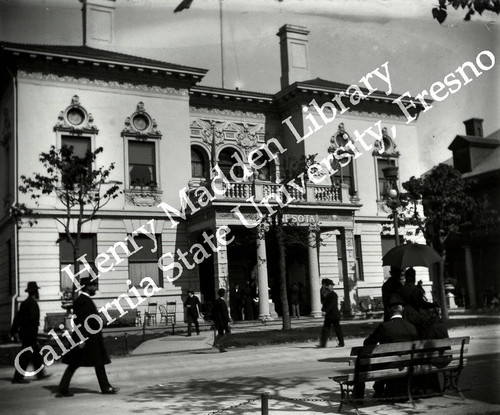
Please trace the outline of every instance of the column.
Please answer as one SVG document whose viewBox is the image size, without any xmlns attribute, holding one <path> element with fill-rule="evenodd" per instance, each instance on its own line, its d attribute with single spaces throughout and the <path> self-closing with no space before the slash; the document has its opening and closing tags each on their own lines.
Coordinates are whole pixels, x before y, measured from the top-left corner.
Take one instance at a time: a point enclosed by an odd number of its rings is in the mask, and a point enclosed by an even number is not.
<svg viewBox="0 0 500 415">
<path fill-rule="evenodd" d="M 317 227 L 309 227 L 308 244 L 309 273 L 310 282 L 311 298 L 311 317 L 321 317 L 322 313 L 321 312 L 320 283 L 320 274 L 318 258 L 317 239 Z"/>
<path fill-rule="evenodd" d="M 473 265 L 472 258 L 471 249 L 470 245 L 463 246 L 465 253 L 465 267 L 467 284 L 467 288 L 470 308 L 474 309 L 477 307 L 476 298 L 474 279 Z"/>
<path fill-rule="evenodd" d="M 357 293 L 357 284 L 355 272 L 355 265 L 354 242 L 354 233 L 353 229 L 345 229 L 345 255 L 347 266 L 348 293 L 348 297 L 344 299 L 344 310 L 349 313 L 352 313 L 352 306 L 357 304 L 355 296 Z"/>
<path fill-rule="evenodd" d="M 269 227 L 268 223 L 260 223 L 257 228 L 257 238 L 256 242 L 257 248 L 257 269 L 258 279 L 259 301 L 259 314 L 258 318 L 264 321 L 271 319 L 269 304 L 269 294 L 267 268 L 267 259 L 265 238 L 265 234 Z"/>
<path fill-rule="evenodd" d="M 218 231 L 219 238 L 214 238 L 214 242 L 217 243 L 218 252 L 214 253 L 214 269 L 215 287 L 215 291 L 223 287 L 226 291 L 226 299 L 229 294 L 228 283 L 228 270 L 227 249 L 226 245 L 220 242 L 222 239 L 225 243 L 226 235 L 221 229 L 216 229 L 215 233 L 216 235 Z"/>
</svg>

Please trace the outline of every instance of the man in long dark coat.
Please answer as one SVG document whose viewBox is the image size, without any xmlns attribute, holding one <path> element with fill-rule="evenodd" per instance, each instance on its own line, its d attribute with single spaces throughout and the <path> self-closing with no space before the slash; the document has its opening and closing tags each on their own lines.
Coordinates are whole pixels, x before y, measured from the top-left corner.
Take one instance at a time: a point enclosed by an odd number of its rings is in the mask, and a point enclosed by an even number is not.
<svg viewBox="0 0 500 415">
<path fill-rule="evenodd" d="M 188 331 L 187 336 L 191 336 L 192 326 L 194 323 L 196 332 L 199 336 L 200 332 L 198 320 L 199 316 L 199 308 L 201 304 L 199 298 L 194 295 L 194 290 L 188 290 L 188 297 L 184 303 L 184 307 L 186 307 L 186 314 L 188 327 Z"/>
<path fill-rule="evenodd" d="M 57 397 L 66 397 L 74 395 L 69 391 L 69 387 L 72 376 L 79 367 L 94 367 L 102 394 L 114 394 L 118 392 L 119 388 L 112 387 L 109 382 L 106 374 L 105 365 L 111 363 L 110 359 L 105 348 L 103 336 L 101 331 L 102 327 L 102 320 L 94 303 L 91 298 L 97 292 L 97 280 L 92 281 L 90 277 L 80 279 L 80 283 L 82 287 L 80 294 L 75 301 L 73 306 L 75 315 L 74 324 L 81 327 L 80 332 L 87 339 L 62 357 L 62 362 L 68 364 L 58 387 Z M 86 319 L 89 330 L 85 329 L 85 323 Z M 76 336 L 73 340 L 77 341 Z"/>
<path fill-rule="evenodd" d="M 229 324 L 230 322 L 229 314 L 227 305 L 224 299 L 225 289 L 222 288 L 218 290 L 218 298 L 215 302 L 212 311 L 212 316 L 215 328 L 217 335 L 214 342 L 214 346 L 219 348 L 220 353 L 228 351 L 224 348 L 224 343 L 229 336 L 231 332 Z"/>
<path fill-rule="evenodd" d="M 338 306 L 338 297 L 334 290 L 333 291 L 334 283 L 329 279 L 325 279 L 325 285 L 329 291 L 325 298 L 322 309 L 325 313 L 325 318 L 320 340 L 320 347 L 326 347 L 332 325 L 338 340 L 338 347 L 344 347 L 344 338 L 342 330 L 340 326 L 340 312 Z"/>
<path fill-rule="evenodd" d="M 43 379 L 51 376 L 45 372 L 41 354 L 37 339 L 38 330 L 40 318 L 40 310 L 37 301 L 39 297 L 39 288 L 36 282 L 29 282 L 25 291 L 28 295 L 27 299 L 23 301 L 18 312 L 15 317 L 10 332 L 11 336 L 16 337 L 18 335 L 22 343 L 22 351 L 26 348 L 32 348 L 32 353 L 25 352 L 20 355 L 19 360 L 19 365 L 22 370 L 22 373 L 16 370 L 11 383 L 29 383 L 29 380 L 25 379 L 24 376 L 30 360 L 32 361 L 38 379 Z"/>
</svg>

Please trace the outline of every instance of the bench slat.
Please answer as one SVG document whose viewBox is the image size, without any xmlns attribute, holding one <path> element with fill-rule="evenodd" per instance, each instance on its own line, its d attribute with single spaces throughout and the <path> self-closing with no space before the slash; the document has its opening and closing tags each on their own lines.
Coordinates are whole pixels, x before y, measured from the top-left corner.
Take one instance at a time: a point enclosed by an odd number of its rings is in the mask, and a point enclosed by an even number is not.
<svg viewBox="0 0 500 415">
<path fill-rule="evenodd" d="M 408 376 L 409 372 L 409 366 L 405 366 L 401 369 L 396 367 L 394 368 L 387 368 L 376 370 L 372 370 L 364 372 L 362 370 L 358 375 L 357 381 L 362 382 L 373 381 L 382 379 L 399 378 Z M 444 368 L 439 368 L 429 364 L 423 365 L 418 365 L 414 367 L 413 372 L 414 375 L 438 372 L 445 370 L 453 370 L 459 367 L 459 361 L 453 361 Z M 347 381 L 352 382 L 355 380 L 355 374 L 352 373 L 347 376 Z"/>
<path fill-rule="evenodd" d="M 397 362 L 401 364 L 409 363 L 412 359 L 411 354 L 407 353 L 402 355 L 395 355 L 381 356 L 361 358 L 359 360 L 359 366 L 363 366 L 379 364 L 386 363 L 395 363 Z M 460 350 L 447 350 L 443 353 L 438 351 L 421 353 L 416 353 L 412 356 L 414 361 L 429 360 L 438 357 L 450 356 L 451 359 L 459 359 L 461 354 Z M 464 353 L 467 353 L 468 349 L 464 349 Z"/>
<path fill-rule="evenodd" d="M 413 345 L 417 349 L 431 349 L 462 345 L 462 340 L 465 340 L 465 344 L 469 343 L 471 337 L 464 337 L 462 338 L 436 339 L 424 340 L 409 342 L 388 343 L 384 344 L 366 346 L 352 347 L 350 356 L 378 354 L 384 353 L 399 352 L 403 353 L 412 350 Z"/>
</svg>

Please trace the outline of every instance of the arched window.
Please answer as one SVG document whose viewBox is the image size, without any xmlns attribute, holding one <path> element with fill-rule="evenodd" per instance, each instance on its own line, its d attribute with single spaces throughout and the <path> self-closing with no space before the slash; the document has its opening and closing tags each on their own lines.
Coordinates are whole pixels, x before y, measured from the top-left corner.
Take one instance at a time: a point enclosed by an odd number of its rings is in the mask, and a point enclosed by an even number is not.
<svg viewBox="0 0 500 415">
<path fill-rule="evenodd" d="M 375 159 L 377 184 L 377 200 L 385 200 L 390 189 L 390 184 L 383 173 L 383 169 L 389 167 L 395 167 L 398 165 L 397 161 L 400 154 L 397 150 L 397 147 L 394 141 L 390 136 L 386 127 L 382 128 L 382 140 L 375 140 L 373 155 Z"/>
<path fill-rule="evenodd" d="M 228 148 L 223 150 L 219 153 L 218 164 L 221 170 L 230 181 L 231 179 L 230 171 L 232 167 L 237 161 L 231 156 L 237 151 L 231 148 Z M 244 177 L 243 176 L 243 172 L 241 167 L 237 167 L 233 170 L 233 174 L 240 178 Z"/>
<path fill-rule="evenodd" d="M 194 178 L 206 178 L 207 172 L 206 160 L 201 151 L 192 147 L 191 150 L 191 176 Z"/>
<path fill-rule="evenodd" d="M 344 123 L 340 123 L 337 131 L 330 139 L 331 144 L 328 150 L 331 153 L 335 153 L 339 156 L 346 153 L 350 155 L 350 157 L 342 157 L 338 161 L 335 157 L 332 162 L 332 167 L 336 172 L 333 178 L 335 185 L 346 184 L 349 189 L 349 195 L 354 196 L 357 192 L 354 174 L 354 154 L 352 150 L 348 148 L 344 150 L 342 150 L 348 143 L 352 143 L 352 139 L 345 129 Z M 347 162 L 349 163 L 341 168 L 340 161 L 343 165 Z"/>
</svg>

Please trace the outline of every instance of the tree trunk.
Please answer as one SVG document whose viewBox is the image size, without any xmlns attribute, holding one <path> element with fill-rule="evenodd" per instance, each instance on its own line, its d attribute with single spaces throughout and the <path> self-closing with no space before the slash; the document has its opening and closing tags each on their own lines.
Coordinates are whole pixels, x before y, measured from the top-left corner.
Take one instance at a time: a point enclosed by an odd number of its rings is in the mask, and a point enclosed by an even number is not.
<svg viewBox="0 0 500 415">
<path fill-rule="evenodd" d="M 439 289 L 440 299 L 442 310 L 442 321 L 447 322 L 449 317 L 444 284 L 444 271 L 446 256 L 446 251 L 447 250 L 443 249 L 442 257 L 442 261 L 439 265 Z"/>
<path fill-rule="evenodd" d="M 282 330 L 291 330 L 291 322 L 287 294 L 286 267 L 286 255 L 285 251 L 283 229 L 281 221 L 281 218 L 278 218 L 277 233 L 278 255 L 279 263 L 280 285 L 280 296 L 282 304 L 282 317 L 283 323 Z"/>
</svg>

